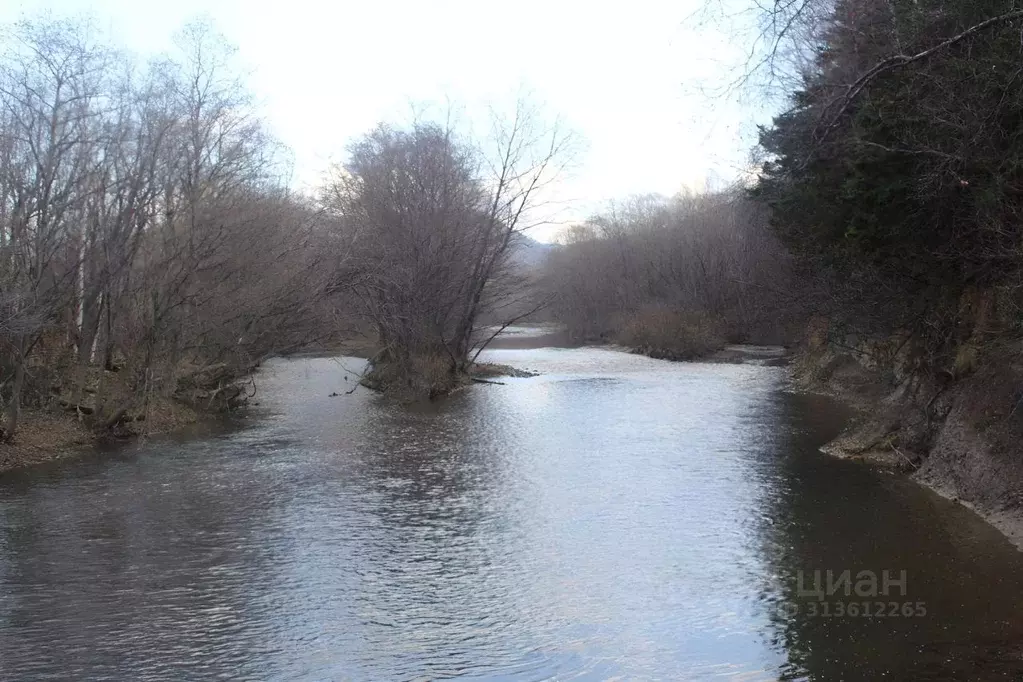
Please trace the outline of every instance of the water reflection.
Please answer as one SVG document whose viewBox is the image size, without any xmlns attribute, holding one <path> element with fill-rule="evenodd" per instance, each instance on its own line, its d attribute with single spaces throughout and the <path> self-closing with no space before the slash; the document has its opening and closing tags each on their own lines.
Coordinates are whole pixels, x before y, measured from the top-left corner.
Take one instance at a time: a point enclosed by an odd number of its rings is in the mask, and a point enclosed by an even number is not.
<svg viewBox="0 0 1023 682">
<path fill-rule="evenodd" d="M 780 676 L 784 679 L 898 679 L 931 680 L 1018 679 L 1022 672 L 1023 561 L 1002 536 L 975 516 L 897 476 L 817 456 L 812 447 L 831 435 L 835 427 L 818 397 L 780 393 L 774 402 L 779 424 L 786 424 L 776 450 L 779 480 L 763 503 L 765 522 L 760 524 L 762 550 L 771 568 L 765 576 L 765 611 L 771 617 L 774 642 L 788 654 Z M 850 571 L 854 580 L 860 570 L 877 577 L 879 593 L 883 588 L 885 571 L 897 582 L 905 570 L 905 594 L 893 583 L 889 594 L 867 598 L 839 591 L 822 599 L 811 597 L 817 577 L 827 593 L 829 571 L 838 586 L 843 571 Z M 836 615 L 850 603 L 856 603 L 857 615 Z"/>
<path fill-rule="evenodd" d="M 978 520 L 906 483 L 815 453 L 844 418 L 835 406 L 785 392 L 785 374 L 777 368 L 670 364 L 598 349 L 509 350 L 493 350 L 492 359 L 544 371 L 544 376 L 472 388 L 440 404 L 401 409 L 363 390 L 340 398 L 358 361 L 307 359 L 277 362 L 261 378 L 263 411 L 242 428 L 191 440 L 168 441 L 0 479 L 0 669 L 6 679 L 157 679 L 180 678 L 305 679 L 744 679 L 925 679 L 949 659 L 967 678 L 982 665 L 1013 666 L 1007 653 L 1019 636 L 1020 563 L 1016 552 Z M 927 601 L 931 617 L 889 621 L 779 617 L 778 603 L 793 599 L 797 570 L 907 569 L 911 599 Z"/>
</svg>

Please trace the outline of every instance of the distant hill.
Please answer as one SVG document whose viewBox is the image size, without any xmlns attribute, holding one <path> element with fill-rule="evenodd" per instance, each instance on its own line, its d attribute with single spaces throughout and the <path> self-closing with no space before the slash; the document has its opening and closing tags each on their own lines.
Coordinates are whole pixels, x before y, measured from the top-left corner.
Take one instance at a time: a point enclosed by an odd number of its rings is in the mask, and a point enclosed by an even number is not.
<svg viewBox="0 0 1023 682">
<path fill-rule="evenodd" d="M 525 270 L 533 270 L 541 268 L 548 256 L 554 249 L 558 248 L 557 245 L 539 242 L 520 232 L 513 236 L 510 259 L 515 265 Z"/>
</svg>

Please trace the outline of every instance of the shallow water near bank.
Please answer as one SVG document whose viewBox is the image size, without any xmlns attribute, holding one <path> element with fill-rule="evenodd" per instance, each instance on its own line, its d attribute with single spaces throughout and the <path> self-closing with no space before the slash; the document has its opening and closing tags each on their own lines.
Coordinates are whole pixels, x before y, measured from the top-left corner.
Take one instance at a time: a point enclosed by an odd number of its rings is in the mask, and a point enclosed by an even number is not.
<svg viewBox="0 0 1023 682">
<path fill-rule="evenodd" d="M 503 349 L 485 352 L 486 360 L 541 372 L 541 376 L 473 386 L 439 403 L 403 408 L 362 389 L 346 396 L 362 360 L 305 358 L 271 362 L 259 377 L 260 404 L 241 424 L 185 438 L 167 439 L 0 478 L 0 674 L 5 679 L 497 679 L 502 680 L 587 679 L 754 680 L 1011 679 L 1023 669 L 1023 557 L 1000 534 L 969 511 L 902 478 L 825 456 L 816 449 L 840 430 L 846 411 L 828 399 L 790 392 L 783 367 L 664 362 L 604 349 Z M 906 591 L 882 599 L 915 605 L 910 616 L 837 616 L 836 602 L 879 602 L 883 597 L 829 595 L 827 611 L 797 589 L 829 571 L 906 573 Z"/>
</svg>

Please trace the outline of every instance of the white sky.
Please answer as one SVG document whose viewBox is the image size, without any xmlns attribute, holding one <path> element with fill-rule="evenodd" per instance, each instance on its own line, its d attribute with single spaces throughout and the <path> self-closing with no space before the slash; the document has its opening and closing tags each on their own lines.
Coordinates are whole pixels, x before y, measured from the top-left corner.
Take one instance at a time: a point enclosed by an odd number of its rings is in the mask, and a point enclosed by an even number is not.
<svg viewBox="0 0 1023 682">
<path fill-rule="evenodd" d="M 173 33 L 191 18 L 208 15 L 239 52 L 241 61 L 251 73 L 250 83 L 278 137 L 294 151 L 296 187 L 314 186 L 329 163 L 343 158 L 345 143 L 382 121 L 408 120 L 412 103 L 452 101 L 470 113 L 494 102 L 510 102 L 524 88 L 580 135 L 586 145 L 573 173 L 561 185 L 558 198 L 569 205 L 561 220 L 582 218 L 608 200 L 645 192 L 673 193 L 682 187 L 698 188 L 735 177 L 751 144 L 755 112 L 701 91 L 734 75 L 723 65 L 734 64 L 741 53 L 717 31 L 696 28 L 689 18 L 702 0 L 612 1 L 375 0 L 296 0 L 259 3 L 240 0 L 6 0 L 0 4 L 0 21 L 7 22 L 48 10 L 58 15 L 88 13 L 111 31 L 119 43 L 141 55 L 170 50 Z M 540 229 L 533 236 L 546 241 L 555 229 Z"/>
</svg>

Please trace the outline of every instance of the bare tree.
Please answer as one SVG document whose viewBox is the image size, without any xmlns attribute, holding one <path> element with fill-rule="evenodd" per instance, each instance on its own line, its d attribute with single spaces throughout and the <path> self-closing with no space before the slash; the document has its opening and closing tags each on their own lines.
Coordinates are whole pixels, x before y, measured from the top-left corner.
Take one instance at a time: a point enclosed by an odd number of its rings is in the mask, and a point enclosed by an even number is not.
<svg viewBox="0 0 1023 682">
<path fill-rule="evenodd" d="M 46 322 L 74 289 L 77 267 L 86 237 L 76 220 L 84 213 L 85 187 L 92 168 L 94 146 L 99 143 L 98 109 L 105 64 L 103 53 L 89 44 L 86 26 L 24 22 L 11 29 L 5 41 L 7 48 L 0 70 L 0 96 L 8 156 L 3 180 L 7 219 L 3 231 L 3 268 L 13 316 L 35 322 L 22 325 L 9 339 L 9 356 L 14 367 L 3 430 L 8 438 L 17 429 L 28 356 L 40 340 Z"/>
<path fill-rule="evenodd" d="M 207 407 L 232 405 L 240 395 L 236 382 L 265 356 L 331 335 L 332 298 L 345 287 L 334 236 L 321 210 L 281 186 L 285 170 L 279 146 L 269 135 L 232 63 L 232 51 L 208 24 L 191 24 L 180 33 L 180 54 L 140 65 L 99 42 L 89 24 L 49 20 L 16 24 L 0 36 L 0 202 L 0 396 L 5 401 L 4 438 L 14 437 L 22 405 L 67 407 L 103 431 L 150 410 L 154 398 L 177 397 Z"/>
<path fill-rule="evenodd" d="M 494 286 L 505 264 L 515 234 L 530 227 L 545 189 L 557 174 L 568 140 L 557 127 L 541 126 L 537 114 L 521 101 L 510 121 L 497 123 L 489 144 L 473 144 L 460 138 L 453 128 L 420 122 L 405 131 L 382 126 L 351 147 L 349 161 L 335 172 L 332 183 L 324 190 L 324 202 L 356 244 L 358 291 L 368 318 L 374 322 L 382 348 L 374 361 L 381 386 L 410 381 L 432 395 L 448 390 L 469 371 L 481 313 L 493 304 Z"/>
<path fill-rule="evenodd" d="M 608 211 L 592 218 L 583 228 L 573 230 L 573 238 L 551 256 L 546 265 L 546 285 L 554 296 L 554 314 L 578 338 L 616 341 L 667 357 L 687 357 L 712 350 L 728 341 L 784 341 L 795 314 L 792 260 L 768 227 L 766 212 L 737 190 L 715 195 L 679 195 L 671 199 L 649 195 L 611 204 Z"/>
</svg>

